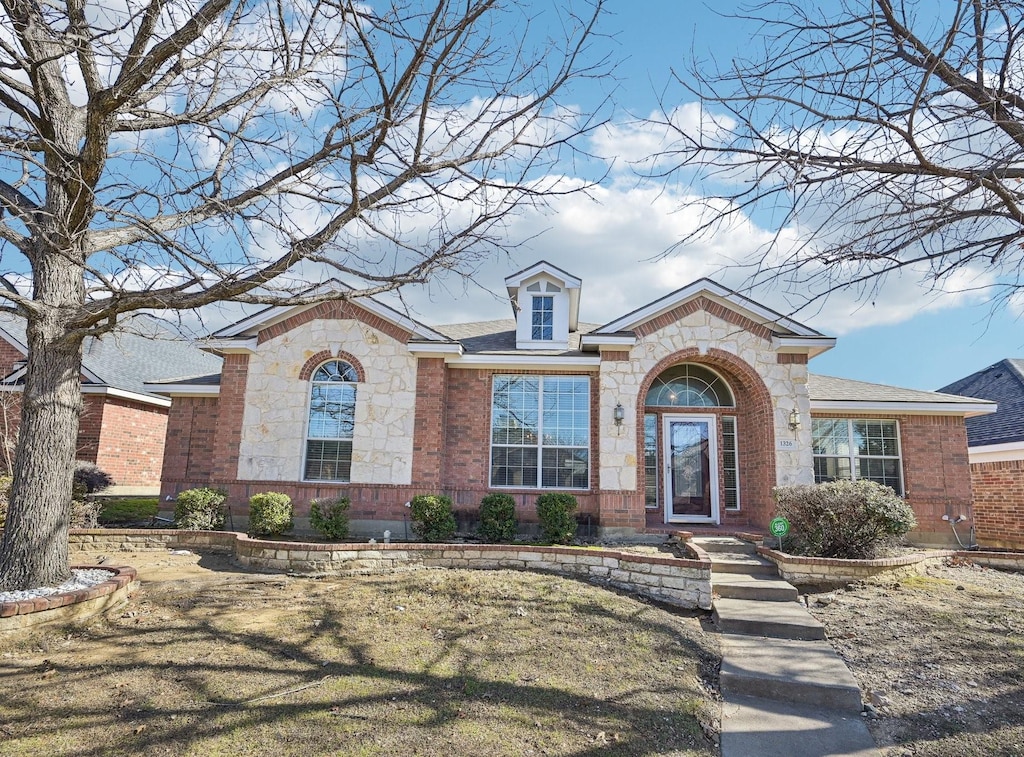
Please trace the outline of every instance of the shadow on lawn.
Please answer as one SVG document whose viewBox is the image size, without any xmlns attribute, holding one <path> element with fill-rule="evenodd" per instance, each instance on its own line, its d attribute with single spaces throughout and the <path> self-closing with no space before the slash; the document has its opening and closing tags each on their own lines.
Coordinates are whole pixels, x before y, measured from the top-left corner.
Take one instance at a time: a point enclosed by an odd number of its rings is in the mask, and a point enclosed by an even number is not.
<svg viewBox="0 0 1024 757">
<path fill-rule="evenodd" d="M 310 590 L 296 603 L 297 583 L 283 576 L 242 576 L 148 598 L 157 623 L 148 627 L 118 627 L 117 621 L 82 642 L 82 654 L 69 655 L 48 681 L 46 670 L 0 670 L 0 687 L 24 695 L 1 706 L 5 736 L 33 738 L 55 730 L 82 744 L 73 754 L 223 752 L 321 754 L 524 754 L 532 751 L 567 755 L 712 754 L 715 750 L 703 736 L 699 717 L 708 706 L 693 673 L 712 675 L 717 654 L 658 609 L 621 599 L 605 602 L 591 592 L 548 592 L 552 581 L 513 584 L 480 597 L 482 580 L 467 588 L 453 575 L 438 581 L 435 573 L 425 590 L 413 580 L 381 577 L 359 579 L 379 604 L 357 608 L 335 601 L 347 582 L 303 583 Z M 237 603 L 245 599 L 282 614 L 282 630 L 246 628 Z M 418 594 L 446 613 L 413 617 L 397 604 Z M 115 659 L 90 659 L 91 640 L 122 650 Z M 114 742 L 87 743 L 90 729 L 118 729 Z M 172 607 L 188 618 L 159 623 L 161 607 Z M 644 659 L 638 670 L 615 670 L 613 662 Z M 115 687 L 103 707 L 97 699 L 96 687 Z M 531 650 L 516 638 L 535 633 L 538 637 Z M 130 689 L 118 703 L 118 683 Z M 54 694 L 62 680 L 65 701 Z M 560 654 L 547 669 L 543 661 Z M 615 628 L 616 638 L 600 632 Z"/>
</svg>

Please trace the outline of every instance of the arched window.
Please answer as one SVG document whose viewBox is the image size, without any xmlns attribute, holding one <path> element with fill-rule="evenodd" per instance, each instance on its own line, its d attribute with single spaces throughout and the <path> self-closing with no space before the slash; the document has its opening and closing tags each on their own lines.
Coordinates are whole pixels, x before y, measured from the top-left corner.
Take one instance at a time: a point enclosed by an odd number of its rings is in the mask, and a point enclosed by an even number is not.
<svg viewBox="0 0 1024 757">
<path fill-rule="evenodd" d="M 342 360 L 331 360 L 321 365 L 312 376 L 304 468 L 304 479 L 349 482 L 351 473 L 352 447 L 356 394 L 358 374 L 351 364 Z"/>
<path fill-rule="evenodd" d="M 718 374 L 703 366 L 694 364 L 681 364 L 667 369 L 656 378 L 647 393 L 645 405 L 655 407 L 734 407 L 735 403 L 732 392 L 726 382 Z"/>
</svg>

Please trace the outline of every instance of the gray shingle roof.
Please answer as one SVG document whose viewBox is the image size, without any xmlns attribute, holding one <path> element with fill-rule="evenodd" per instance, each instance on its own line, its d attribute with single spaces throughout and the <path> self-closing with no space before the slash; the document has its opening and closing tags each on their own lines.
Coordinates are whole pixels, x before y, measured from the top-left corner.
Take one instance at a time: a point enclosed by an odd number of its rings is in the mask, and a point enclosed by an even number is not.
<svg viewBox="0 0 1024 757">
<path fill-rule="evenodd" d="M 221 358 L 201 351 L 192 343 L 182 338 L 159 320 L 149 315 L 140 314 L 128 320 L 116 331 L 100 337 L 89 337 L 83 345 L 83 369 L 99 378 L 99 385 L 152 396 L 143 386 L 146 382 L 166 380 L 178 376 L 201 376 L 220 372 Z M 24 319 L 7 314 L 0 314 L 0 327 L 23 346 L 26 341 Z"/>
<path fill-rule="evenodd" d="M 578 330 L 569 333 L 567 350 L 516 350 L 516 322 L 512 319 L 497 320 L 444 325 L 433 327 L 439 332 L 449 338 L 461 343 L 466 354 L 519 354 L 544 355 L 572 355 L 583 354 L 580 350 L 580 336 L 597 328 L 597 324 L 580 323 Z"/>
<path fill-rule="evenodd" d="M 968 419 L 966 423 L 969 443 L 972 447 L 1024 441 L 1024 359 L 1004 359 L 995 364 L 974 373 L 950 384 L 940 390 L 994 401 L 999 404 L 996 413 L 986 416 Z"/>
<path fill-rule="evenodd" d="M 985 404 L 984 400 L 950 394 L 902 388 L 885 385 L 809 373 L 807 384 L 809 396 L 812 401 L 906 402 L 914 403 Z"/>
</svg>

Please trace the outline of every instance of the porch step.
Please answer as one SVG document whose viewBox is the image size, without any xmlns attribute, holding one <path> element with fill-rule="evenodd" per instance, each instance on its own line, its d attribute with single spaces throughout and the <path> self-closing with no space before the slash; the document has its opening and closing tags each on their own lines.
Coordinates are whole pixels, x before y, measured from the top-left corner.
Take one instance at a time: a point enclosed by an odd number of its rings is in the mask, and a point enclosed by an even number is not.
<svg viewBox="0 0 1024 757">
<path fill-rule="evenodd" d="M 713 601 L 713 617 L 721 633 L 771 637 L 779 639 L 818 640 L 825 639 L 824 627 L 799 604 L 795 602 L 769 602 L 721 597 Z"/>
<path fill-rule="evenodd" d="M 756 545 L 752 543 L 732 537 L 718 536 L 693 537 L 690 542 L 698 546 L 708 553 L 756 554 Z"/>
<path fill-rule="evenodd" d="M 862 709 L 861 692 L 853 676 L 826 641 L 770 639 L 724 633 L 721 637 L 722 661 L 719 681 L 724 696 L 730 694 L 760 697 L 775 701 L 810 704 L 859 716 Z"/>
<path fill-rule="evenodd" d="M 712 591 L 720 597 L 738 599 L 767 601 L 774 602 L 795 602 L 798 598 L 798 590 L 788 582 L 768 576 L 742 574 L 734 573 L 712 573 Z"/>
<path fill-rule="evenodd" d="M 752 554 L 726 553 L 714 553 L 712 560 L 712 574 L 718 573 L 739 574 L 778 577 L 777 566 L 771 561 Z"/>
</svg>

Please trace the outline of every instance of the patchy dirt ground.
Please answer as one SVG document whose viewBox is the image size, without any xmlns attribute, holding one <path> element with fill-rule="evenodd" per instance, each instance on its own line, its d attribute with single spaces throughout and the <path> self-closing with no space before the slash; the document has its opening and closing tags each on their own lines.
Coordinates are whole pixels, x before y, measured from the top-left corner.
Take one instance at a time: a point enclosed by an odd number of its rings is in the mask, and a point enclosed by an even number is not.
<svg viewBox="0 0 1024 757">
<path fill-rule="evenodd" d="M 716 729 L 717 638 L 702 629 L 700 614 L 676 613 L 583 583 L 556 577 L 513 572 L 431 571 L 321 581 L 242 572 L 221 556 L 119 554 L 115 561 L 135 565 L 145 583 L 128 605 L 83 629 L 46 632 L 17 641 L 0 638 L 0 755 L 440 755 L 463 754 L 516 755 L 714 755 L 718 749 L 705 734 Z"/>
<path fill-rule="evenodd" d="M 865 692 L 872 693 L 878 713 L 867 722 L 876 742 L 887 757 L 928 755 L 933 757 L 1024 756 L 1024 576 L 955 562 L 927 568 L 927 573 L 897 582 L 853 585 L 846 590 L 809 596 L 811 611 L 826 627 L 831 642 L 845 660 Z"/>
</svg>

